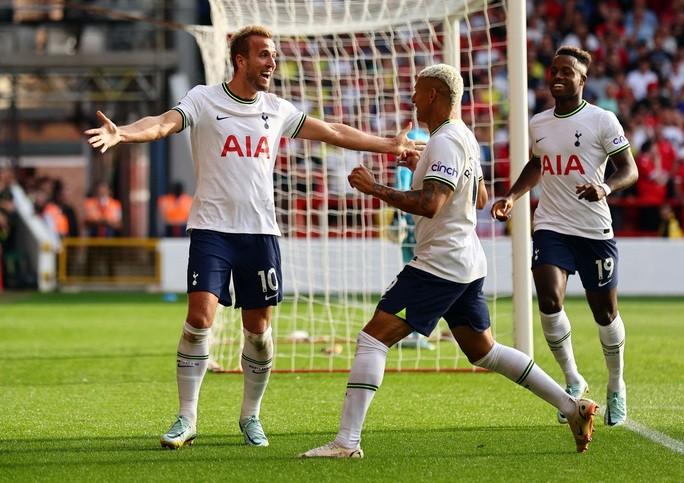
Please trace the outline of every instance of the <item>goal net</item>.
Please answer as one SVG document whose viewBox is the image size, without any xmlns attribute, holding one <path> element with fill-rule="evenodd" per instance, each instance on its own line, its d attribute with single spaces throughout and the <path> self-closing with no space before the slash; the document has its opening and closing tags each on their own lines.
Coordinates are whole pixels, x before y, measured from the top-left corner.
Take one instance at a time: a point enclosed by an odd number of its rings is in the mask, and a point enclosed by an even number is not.
<svg viewBox="0 0 684 483">
<path fill-rule="evenodd" d="M 366 132 L 391 137 L 413 120 L 411 96 L 417 73 L 427 65 L 445 61 L 460 68 L 466 85 L 461 114 L 481 143 L 483 171 L 491 199 L 507 174 L 498 157 L 505 156 L 505 92 L 506 10 L 504 1 L 426 0 L 294 0 L 247 2 L 240 0 L 211 0 L 213 26 L 194 26 L 189 28 L 200 46 L 208 85 L 232 78 L 226 37 L 245 25 L 259 23 L 271 28 L 280 57 L 271 90 L 315 118 L 348 124 Z M 363 162 L 383 184 L 397 186 L 400 176 L 392 156 L 346 151 L 328 145 L 300 140 L 287 140 L 281 144 L 274 173 L 277 216 L 283 235 L 281 239 L 285 301 L 274 310 L 273 331 L 276 348 L 274 371 L 325 371 L 348 370 L 353 360 L 356 334 L 372 316 L 378 297 L 401 269 L 411 249 L 411 221 L 406 215 L 352 189 L 345 179 L 351 168 Z M 472 370 L 442 321 L 429 339 L 407 339 L 390 352 L 387 364 L 389 370 Z M 211 356 L 215 370 L 239 371 L 242 335 L 239 311 L 230 308 L 219 310 L 214 326 Z M 498 330 L 495 283 L 495 231 L 502 228 L 491 223 L 485 207 L 478 228 L 489 258 L 488 295 L 491 299 L 493 329 Z"/>
</svg>

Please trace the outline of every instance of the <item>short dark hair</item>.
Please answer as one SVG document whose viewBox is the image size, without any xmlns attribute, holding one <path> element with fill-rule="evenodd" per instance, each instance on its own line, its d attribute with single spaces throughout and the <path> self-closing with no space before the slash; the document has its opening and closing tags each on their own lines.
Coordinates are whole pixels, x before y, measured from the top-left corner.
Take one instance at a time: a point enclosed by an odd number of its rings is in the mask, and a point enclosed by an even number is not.
<svg viewBox="0 0 684 483">
<path fill-rule="evenodd" d="M 235 32 L 230 38 L 230 45 L 229 43 L 231 63 L 235 72 L 237 69 L 237 54 L 248 58 L 250 45 L 249 38 L 254 35 L 272 39 L 273 35 L 271 31 L 265 27 L 260 25 L 249 25 Z"/>
<path fill-rule="evenodd" d="M 554 56 L 565 55 L 573 57 L 586 67 L 587 71 L 588 71 L 592 61 L 591 53 L 574 46 L 567 45 L 559 47 Z"/>
</svg>

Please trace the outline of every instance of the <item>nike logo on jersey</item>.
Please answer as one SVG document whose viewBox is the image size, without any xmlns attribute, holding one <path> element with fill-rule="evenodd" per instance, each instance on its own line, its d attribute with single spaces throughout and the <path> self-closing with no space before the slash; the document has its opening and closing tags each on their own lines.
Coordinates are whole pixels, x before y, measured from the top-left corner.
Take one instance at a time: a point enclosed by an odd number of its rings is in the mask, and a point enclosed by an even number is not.
<svg viewBox="0 0 684 483">
<path fill-rule="evenodd" d="M 216 120 L 218 121 L 226 119 L 230 117 L 232 116 L 224 116 L 222 117 L 218 115 L 216 115 Z"/>
<path fill-rule="evenodd" d="M 266 301 L 276 297 L 279 295 L 277 293 L 269 296 L 265 296 L 264 298 Z"/>
<path fill-rule="evenodd" d="M 535 143 L 538 143 L 544 139 L 546 138 L 544 137 L 542 137 L 537 139 L 536 138 Z"/>
<path fill-rule="evenodd" d="M 613 280 L 611 279 L 610 279 L 603 281 L 599 281 L 598 283 L 598 287 L 602 287 L 608 284 Z"/>
</svg>

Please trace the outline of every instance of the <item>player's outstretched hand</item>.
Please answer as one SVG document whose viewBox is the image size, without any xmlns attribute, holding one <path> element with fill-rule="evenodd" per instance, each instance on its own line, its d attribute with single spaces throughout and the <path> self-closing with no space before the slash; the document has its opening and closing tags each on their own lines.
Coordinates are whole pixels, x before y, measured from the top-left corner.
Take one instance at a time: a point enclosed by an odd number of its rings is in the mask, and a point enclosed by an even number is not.
<svg viewBox="0 0 684 483">
<path fill-rule="evenodd" d="M 88 143 L 95 149 L 99 149 L 101 153 L 105 153 L 107 149 L 116 145 L 121 141 L 121 136 L 118 128 L 105 114 L 98 110 L 96 114 L 101 124 L 100 128 L 93 128 L 85 131 L 84 134 L 91 136 L 88 140 Z"/>
<path fill-rule="evenodd" d="M 513 201 L 509 198 L 503 198 L 494 202 L 491 209 L 491 213 L 492 217 L 499 221 L 503 221 L 504 222 L 510 220 L 510 213 L 513 205 Z"/>
<path fill-rule="evenodd" d="M 375 183 L 375 179 L 371 171 L 363 165 L 359 165 L 352 170 L 348 177 L 350 185 L 365 194 L 371 194 Z"/>
<path fill-rule="evenodd" d="M 412 140 L 407 137 L 413 126 L 410 121 L 407 126 L 398 133 L 395 137 L 395 141 L 396 149 L 394 153 L 401 158 L 406 155 L 404 153 L 409 152 L 406 154 L 419 155 L 425 147 L 426 143 L 425 141 Z"/>
<path fill-rule="evenodd" d="M 604 190 L 600 185 L 586 184 L 576 185 L 576 194 L 578 194 L 578 199 L 586 199 L 587 201 L 594 202 L 598 201 L 604 198 L 606 194 Z"/>
</svg>

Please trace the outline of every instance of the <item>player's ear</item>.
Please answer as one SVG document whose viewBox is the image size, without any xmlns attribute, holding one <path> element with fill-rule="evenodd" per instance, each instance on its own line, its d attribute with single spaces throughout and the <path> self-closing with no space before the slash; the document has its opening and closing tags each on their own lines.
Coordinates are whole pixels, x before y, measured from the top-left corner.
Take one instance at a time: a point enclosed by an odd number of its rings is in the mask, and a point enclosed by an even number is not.
<svg viewBox="0 0 684 483">
<path fill-rule="evenodd" d="M 238 68 L 242 69 L 245 65 L 247 60 L 245 57 L 240 54 L 237 54 L 235 58 L 236 58 L 236 63 L 238 67 Z"/>
</svg>

